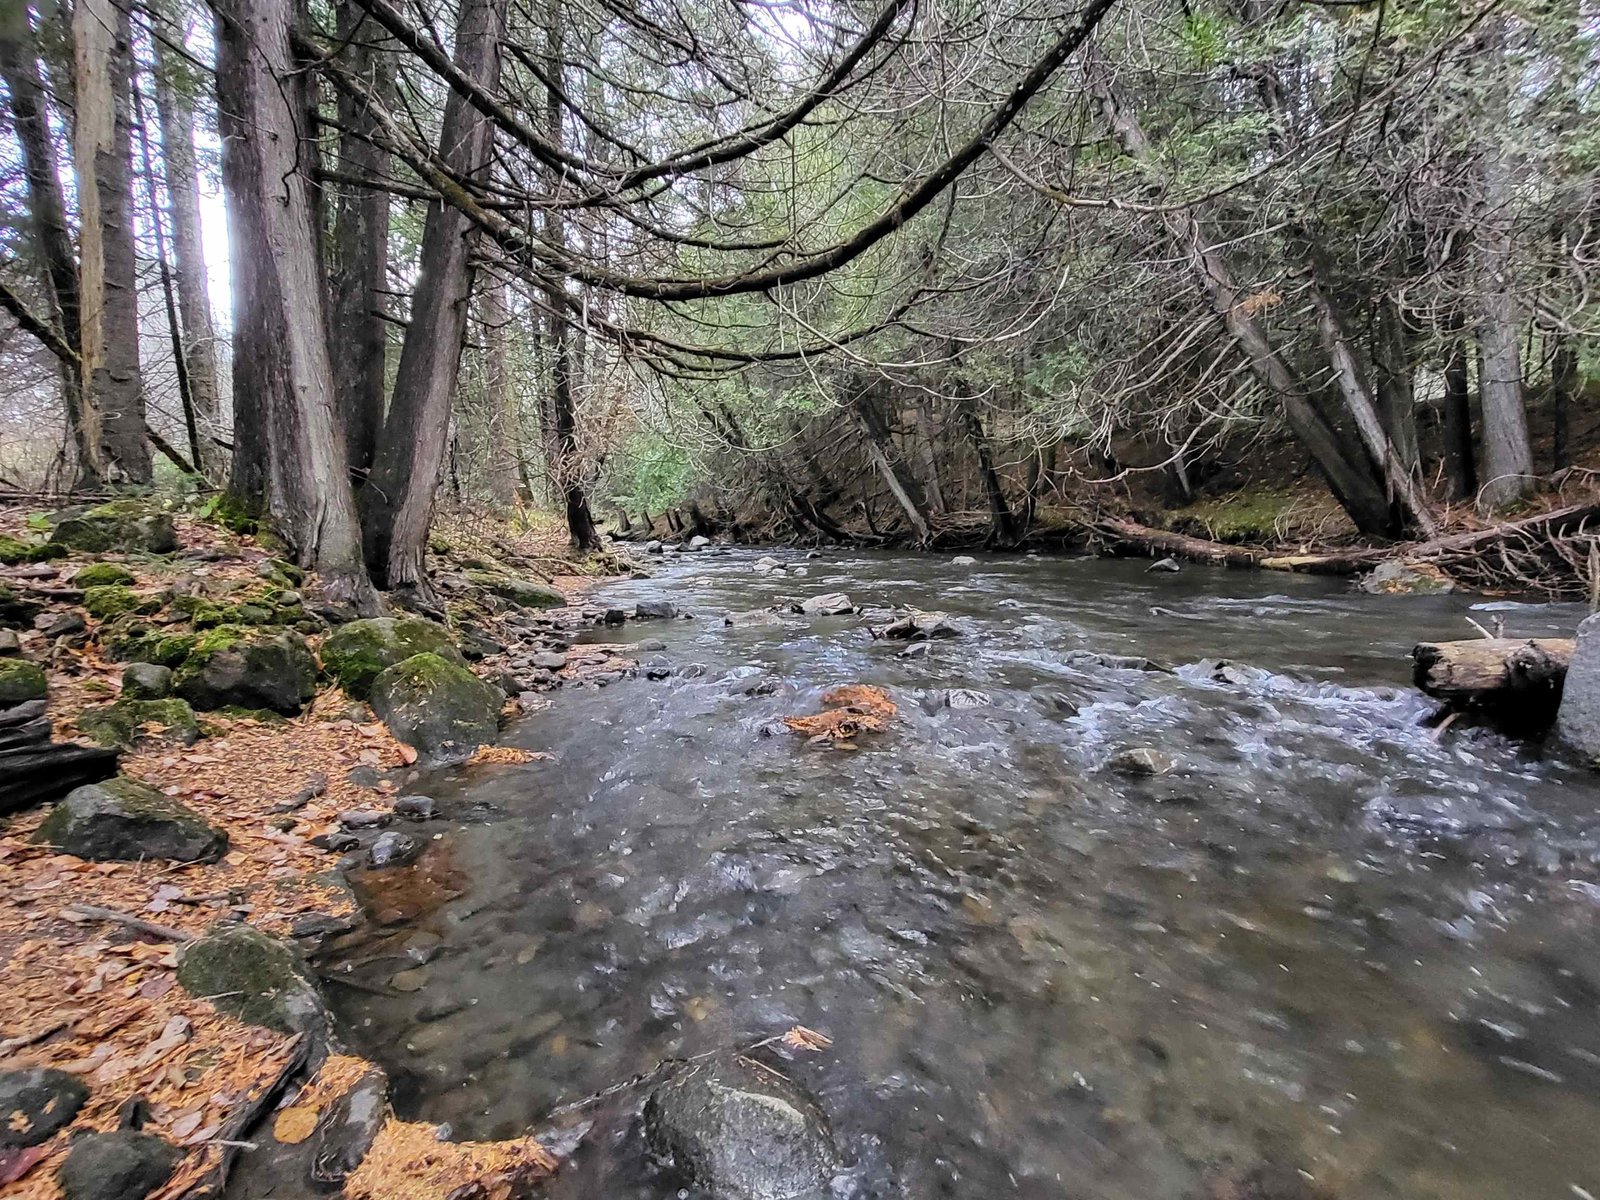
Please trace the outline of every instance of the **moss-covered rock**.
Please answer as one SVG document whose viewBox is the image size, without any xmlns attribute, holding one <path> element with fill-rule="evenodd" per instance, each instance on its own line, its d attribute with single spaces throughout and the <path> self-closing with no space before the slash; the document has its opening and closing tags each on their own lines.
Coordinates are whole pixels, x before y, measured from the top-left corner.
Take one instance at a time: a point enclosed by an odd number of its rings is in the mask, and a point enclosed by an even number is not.
<svg viewBox="0 0 1600 1200">
<path fill-rule="evenodd" d="M 182 1160 L 184 1152 L 155 1135 L 126 1129 L 109 1132 L 86 1132 L 75 1138 L 57 1173 L 57 1183 L 64 1200 L 143 1200 L 167 1182 Z"/>
<path fill-rule="evenodd" d="M 19 593 L 7 586 L 0 584 L 0 625 L 15 627 L 26 627 L 42 610 L 42 604 Z"/>
<path fill-rule="evenodd" d="M 134 662 L 124 669 L 122 676 L 122 695 L 127 698 L 139 700 L 153 700 L 165 698 L 171 694 L 173 675 L 172 669 L 164 665 L 147 662 Z"/>
<path fill-rule="evenodd" d="M 102 626 L 98 635 L 102 649 L 114 661 L 140 661 L 175 668 L 187 658 L 199 640 L 198 635 L 185 632 L 172 633 L 136 619 L 123 618 Z"/>
<path fill-rule="evenodd" d="M 523 607 L 540 608 L 551 608 L 564 607 L 568 602 L 563 594 L 548 585 L 489 571 L 467 570 L 463 575 L 472 584 Z"/>
<path fill-rule="evenodd" d="M 418 617 L 394 617 L 357 620 L 342 626 L 323 642 L 320 652 L 324 667 L 351 696 L 364 699 L 370 692 L 373 682 L 382 671 L 417 654 L 434 654 L 450 662 L 461 663 L 462 657 L 446 627 Z"/>
<path fill-rule="evenodd" d="M 65 548 L 91 553 L 125 552 L 169 553 L 179 548 L 171 516 L 142 501 L 128 499 L 113 501 L 59 520 L 51 536 L 51 543 Z"/>
<path fill-rule="evenodd" d="M 327 1006 L 314 977 L 301 956 L 290 944 L 270 937 L 251 926 L 239 924 L 218 927 L 185 947 L 177 972 L 178 982 L 193 996 L 208 1000 L 220 1009 L 244 1021 L 288 1033 L 304 1032 L 325 1036 L 329 1025 Z"/>
<path fill-rule="evenodd" d="M 147 737 L 190 745 L 200 738 L 200 728 L 193 710 L 186 701 L 173 697 L 150 699 L 124 697 L 113 703 L 89 708 L 78 714 L 77 723 L 83 734 L 100 745 L 126 749 Z"/>
<path fill-rule="evenodd" d="M 18 658 L 0 660 L 0 708 L 5 708 L 43 698 L 47 692 L 47 682 L 43 670 L 34 663 Z"/>
<path fill-rule="evenodd" d="M 493 741 L 498 731 L 498 716 L 503 697 L 502 691 L 477 678 L 463 667 L 434 654 L 423 653 L 385 669 L 374 681 L 370 693 L 371 705 L 397 739 L 413 747 L 427 766 L 460 763 L 470 756 L 478 745 Z"/>
<path fill-rule="evenodd" d="M 27 541 L 6 535 L 0 535 L 0 564 L 9 565 L 37 562 L 63 557 L 67 553 L 66 548 L 48 543 L 40 543 Z"/>
<path fill-rule="evenodd" d="M 86 785 L 73 790 L 54 808 L 34 836 L 34 840 L 82 858 L 97 860 L 132 860 L 159 859 L 183 862 L 215 862 L 228 848 L 227 834 L 208 825 L 199 814 L 146 785 L 121 775 L 105 782 Z"/>
<path fill-rule="evenodd" d="M 153 613 L 162 606 L 159 598 L 142 595 L 122 583 L 88 587 L 84 593 L 84 606 L 89 615 L 105 620 L 136 613 L 142 614 Z"/>
<path fill-rule="evenodd" d="M 129 585 L 135 583 L 135 576 L 123 567 L 117 564 L 108 562 L 95 562 L 82 567 L 72 577 L 72 582 L 77 588 L 86 589 L 115 585 Z"/>
<path fill-rule="evenodd" d="M 175 674 L 174 691 L 198 710 L 213 710 L 232 705 L 247 708 L 264 708 L 280 713 L 296 713 L 314 695 L 316 663 L 303 636 L 290 630 L 224 625 L 202 634 Z"/>
</svg>

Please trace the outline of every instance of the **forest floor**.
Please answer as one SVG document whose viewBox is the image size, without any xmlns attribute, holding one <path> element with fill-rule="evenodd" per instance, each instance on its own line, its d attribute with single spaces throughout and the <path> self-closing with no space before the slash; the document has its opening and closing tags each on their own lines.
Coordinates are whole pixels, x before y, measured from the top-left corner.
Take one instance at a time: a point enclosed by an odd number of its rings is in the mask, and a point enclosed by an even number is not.
<svg viewBox="0 0 1600 1200">
<path fill-rule="evenodd" d="M 0 1015 L 0 1074 L 38 1067 L 66 1072 L 88 1088 L 82 1108 L 59 1132 L 31 1146 L 0 1133 L 0 1188 L 9 1196 L 37 1200 L 64 1195 L 57 1173 L 75 1139 L 87 1131 L 143 1129 L 182 1151 L 176 1167 L 151 1196 L 166 1200 L 217 1187 L 247 1121 L 279 1102 L 275 1132 L 284 1144 L 309 1137 L 320 1115 L 372 1067 L 335 1052 L 305 1079 L 303 1035 L 249 1024 L 180 985 L 177 970 L 185 945 L 222 922 L 245 922 L 276 938 L 310 940 L 361 921 L 356 897 L 337 869 L 341 812 L 387 809 L 406 784 L 415 753 L 395 740 L 366 706 L 325 684 L 299 714 L 201 712 L 198 737 L 153 721 L 142 724 L 121 756 L 120 773 L 181 802 L 227 835 L 227 851 L 217 862 L 89 861 L 36 841 L 44 809 L 17 811 L 0 827 L 0 964 L 8 1004 Z M 112 652 L 118 620 L 91 612 L 73 577 L 92 562 L 115 562 L 146 609 L 175 596 L 198 596 L 221 606 L 249 591 L 276 568 L 268 547 L 202 520 L 178 514 L 176 554 L 83 554 L 0 567 L 0 589 L 30 615 L 11 653 L 45 668 L 49 713 L 58 741 L 85 736 L 80 720 L 119 700 L 124 666 Z M 546 1172 L 550 1158 L 532 1141 L 475 1145 L 438 1142 L 430 1128 L 389 1119 L 344 1194 L 438 1200 L 477 1179 L 491 1196 L 521 1174 Z M 575 600 L 598 572 L 623 569 L 619 559 L 574 561 L 555 532 L 458 519 L 444 522 L 434 545 L 446 569 L 468 563 L 544 580 Z M 477 633 L 493 638 L 508 607 L 472 587 L 452 598 L 451 612 L 473 612 Z M 16 507 L 0 510 L 0 534 L 34 548 L 48 529 L 38 515 Z M 487 772 L 516 752 L 485 746 L 474 759 Z M 492 654 L 476 668 L 491 677 L 499 667 Z M 13 1131 L 27 1123 L 10 1111 L 2 1118 Z M 308 608 L 316 585 L 304 581 Z"/>
</svg>

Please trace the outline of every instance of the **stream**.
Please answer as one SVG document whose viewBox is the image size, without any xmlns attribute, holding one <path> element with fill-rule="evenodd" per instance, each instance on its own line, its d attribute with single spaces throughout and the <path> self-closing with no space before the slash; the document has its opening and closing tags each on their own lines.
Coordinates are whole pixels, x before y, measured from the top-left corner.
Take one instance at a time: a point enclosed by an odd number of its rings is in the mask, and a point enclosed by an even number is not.
<svg viewBox="0 0 1600 1200">
<path fill-rule="evenodd" d="M 755 574 L 756 552 L 689 555 L 591 597 L 601 607 L 667 598 L 697 619 L 631 622 L 592 640 L 662 640 L 672 676 L 569 689 L 504 736 L 550 761 L 433 773 L 417 783 L 449 817 L 423 864 L 388 876 L 369 903 L 381 925 L 359 977 L 394 994 L 333 989 L 357 1048 L 390 1070 L 401 1115 L 448 1124 L 453 1138 L 500 1138 L 543 1128 L 557 1109 L 674 1059 L 809 1026 L 834 1041 L 785 1065 L 829 1113 L 847 1170 L 833 1185 L 837 1197 L 1090 1197 L 1123 1200 L 1313 1196 L 1423 1200 L 1595 1200 L 1600 1182 L 1600 781 L 1566 763 L 1483 730 L 1421 728 L 1431 702 L 1408 687 L 1413 642 L 1474 636 L 1464 618 L 1503 619 L 1509 636 L 1571 636 L 1581 609 L 1467 597 L 1370 597 L 1335 579 L 1193 567 L 1149 575 L 1140 561 L 843 553 L 778 555 L 805 577 Z M 550 1196 L 658 1200 L 682 1194 L 643 1155 L 635 1089 L 584 1110 L 593 1125 L 549 1190 Z M 967 632 L 914 657 L 867 636 L 864 617 L 786 618 L 784 627 L 725 628 L 720 614 L 837 590 L 868 606 L 910 605 L 948 612 Z M 885 686 L 901 707 L 891 731 L 835 751 L 768 728 L 783 715 L 818 711 L 823 691 L 852 681 Z M 1154 747 L 1178 762 L 1169 774 L 1137 779 L 1104 769 L 1113 753 Z M 1170 671 L 1104 665 L 1083 652 L 1146 657 Z"/>
</svg>

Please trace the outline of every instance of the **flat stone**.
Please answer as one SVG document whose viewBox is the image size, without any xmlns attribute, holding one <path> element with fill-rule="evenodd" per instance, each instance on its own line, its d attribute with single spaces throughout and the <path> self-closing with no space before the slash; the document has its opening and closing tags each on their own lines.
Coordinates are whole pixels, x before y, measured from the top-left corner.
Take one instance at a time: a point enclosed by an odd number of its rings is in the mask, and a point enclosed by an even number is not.
<svg viewBox="0 0 1600 1200">
<path fill-rule="evenodd" d="M 410 795 L 397 798 L 392 809 L 396 815 L 408 820 L 420 822 L 434 820 L 439 816 L 437 800 L 424 795 Z"/>
<path fill-rule="evenodd" d="M 89 1095 L 88 1087 L 76 1076 L 57 1070 L 37 1068 L 0 1072 L 0 1147 L 23 1148 L 40 1144 L 70 1123 Z"/>
</svg>

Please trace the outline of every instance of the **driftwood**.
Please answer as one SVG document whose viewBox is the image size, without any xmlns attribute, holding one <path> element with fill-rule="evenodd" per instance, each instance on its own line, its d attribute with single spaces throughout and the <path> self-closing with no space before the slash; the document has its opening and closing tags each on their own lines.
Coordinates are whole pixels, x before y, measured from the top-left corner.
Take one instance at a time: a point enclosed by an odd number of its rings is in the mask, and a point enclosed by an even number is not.
<svg viewBox="0 0 1600 1200">
<path fill-rule="evenodd" d="M 1449 710 L 1482 712 L 1498 723 L 1522 731 L 1541 731 L 1553 724 L 1562 694 L 1565 676 L 1574 649 L 1573 639 L 1530 639 L 1482 638 L 1467 640 L 1420 643 L 1413 648 L 1414 682 L 1424 693 L 1444 701 Z"/>
</svg>

